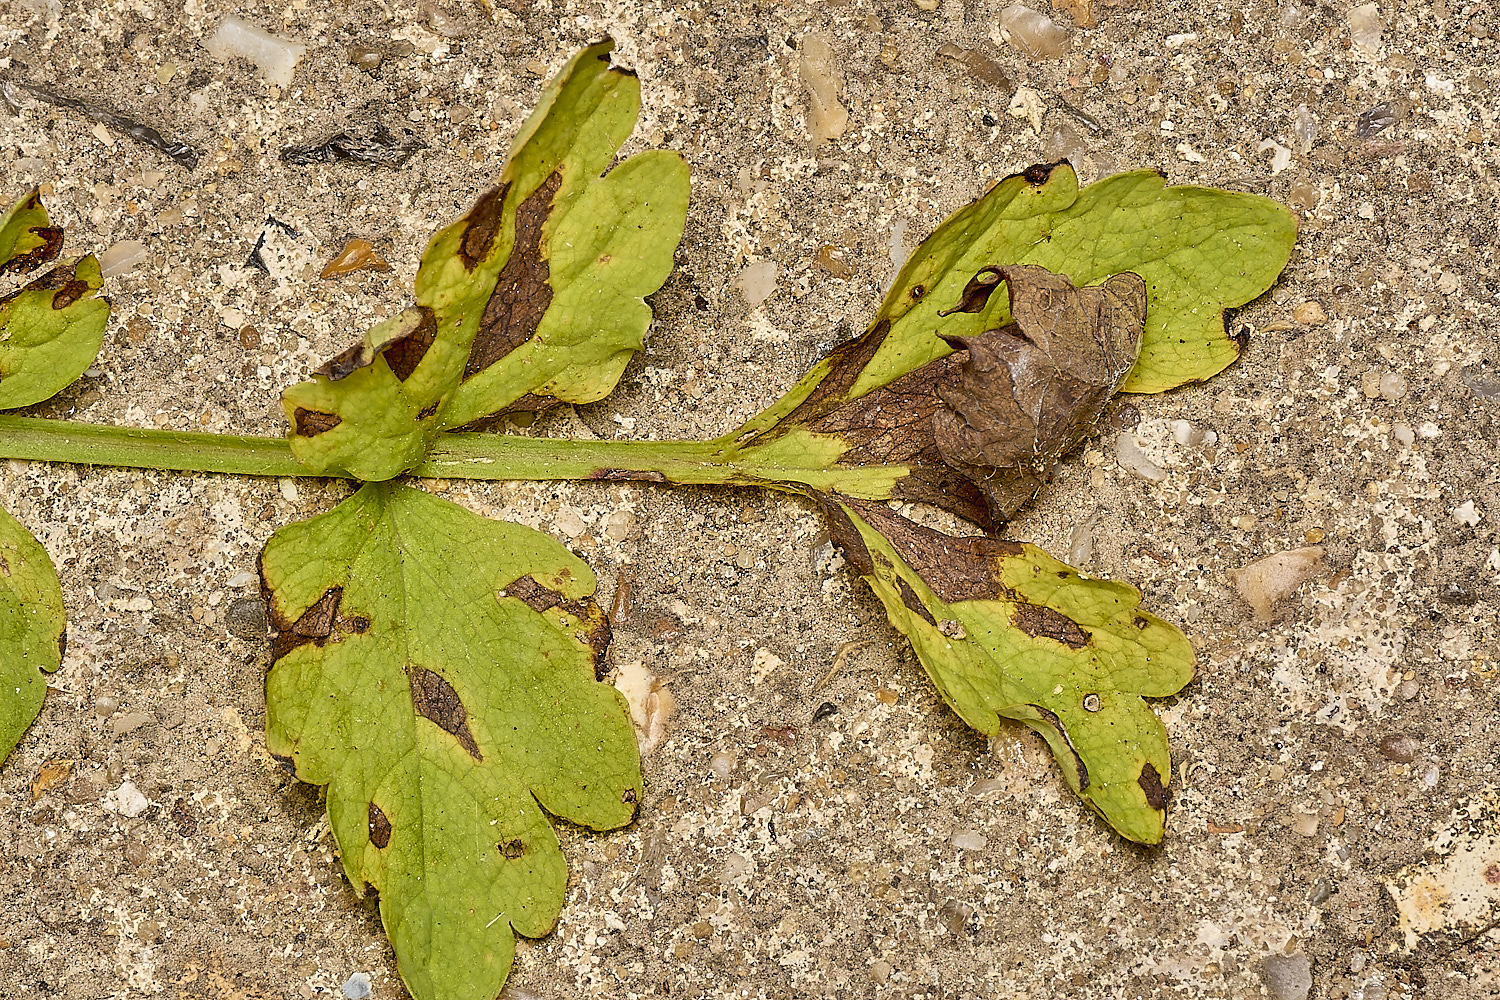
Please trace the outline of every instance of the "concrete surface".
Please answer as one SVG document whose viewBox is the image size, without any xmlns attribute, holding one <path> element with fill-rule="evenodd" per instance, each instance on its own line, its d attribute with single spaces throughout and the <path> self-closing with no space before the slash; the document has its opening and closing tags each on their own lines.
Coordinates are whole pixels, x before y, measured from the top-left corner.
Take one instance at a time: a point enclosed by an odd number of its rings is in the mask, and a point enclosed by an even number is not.
<svg viewBox="0 0 1500 1000">
<path fill-rule="evenodd" d="M 1168 840 L 1152 851 L 1121 842 L 1069 795 L 1039 740 L 1016 728 L 989 746 L 948 713 L 873 599 L 830 552 L 815 509 L 780 495 L 622 485 L 448 484 L 446 496 L 557 533 L 595 565 L 608 601 L 622 573 L 632 589 L 613 655 L 667 677 L 679 710 L 647 764 L 648 797 L 635 827 L 607 836 L 562 832 L 574 876 L 557 932 L 520 950 L 509 997 L 1493 997 L 1500 988 L 1494 909 L 1464 930 L 1408 944 L 1390 891 L 1435 862 L 1426 838 L 1496 778 L 1500 355 L 1495 336 L 1497 17 L 1488 3 L 1380 3 L 1380 47 L 1351 46 L 1349 6 L 1095 0 L 1044 11 L 1065 24 L 1096 17 L 1059 60 L 1032 61 L 995 34 L 998 0 L 686 3 L 498 0 L 428 10 L 406 2 L 254 6 L 133 0 L 105 5 L 9 0 L 0 9 L 0 70 L 128 113 L 204 151 L 193 171 L 64 109 L 0 107 L 0 170 L 9 198 L 38 182 L 76 252 L 140 238 L 149 259 L 107 286 L 117 312 L 90 375 L 36 413 L 103 422 L 272 434 L 284 429 L 275 395 L 404 302 L 424 241 L 484 189 L 549 72 L 607 29 L 644 80 L 644 117 L 627 150 L 670 145 L 692 164 L 695 192 L 676 273 L 660 295 L 652 339 L 610 400 L 539 424 L 545 434 L 712 436 L 758 409 L 871 312 L 890 273 L 893 228 L 910 244 L 993 180 L 1038 161 L 1073 156 L 1085 179 L 1132 166 L 1297 202 L 1303 233 L 1282 283 L 1231 321 L 1250 336 L 1243 359 L 1210 383 L 1133 401 L 1140 447 L 1167 475 L 1153 482 L 1118 466 L 1113 430 L 1061 465 L 1055 485 L 1012 531 L 1064 557 L 1093 541 L 1083 569 L 1137 584 L 1149 608 L 1184 626 L 1200 652 L 1198 680 L 1160 705 L 1176 758 Z M 374 908 L 343 883 L 315 789 L 292 782 L 263 752 L 265 642 L 253 641 L 254 557 L 271 530 L 331 505 L 345 486 L 10 463 L 0 467 L 0 501 L 39 536 L 60 568 L 70 616 L 68 654 L 41 718 L 0 774 L 0 997 L 327 997 L 364 971 L 377 997 L 403 996 Z M 401 169 L 281 164 L 278 150 L 376 119 L 411 129 L 430 146 Z M 309 45 L 287 90 L 270 85 L 246 61 L 217 62 L 200 44 L 229 11 Z M 1256 620 L 1224 575 L 1265 554 L 1321 544 L 1325 565 L 1266 621 Z M 822 32 L 841 64 L 848 127 L 840 138 L 812 145 L 797 43 Z M 354 235 L 371 240 L 395 269 L 322 282 L 317 271 Z M 753 311 L 732 283 L 748 263 L 776 263 L 776 290 Z M 371 75 L 348 62 L 348 45 L 410 41 Z M 1368 140 L 1355 136 L 1360 114 L 1387 101 L 1397 120 Z M 109 810 L 128 780 L 151 803 L 136 819 Z M 947 46 L 981 51 L 1026 91 L 1013 89 Z M 814 262 L 821 246 L 839 247 L 852 274 L 836 278 Z M 1217 434 L 1214 444 L 1177 445 L 1170 420 Z M 243 266 L 264 230 L 268 277 Z M 1299 105 L 1317 125 L 1305 149 Z"/>
</svg>

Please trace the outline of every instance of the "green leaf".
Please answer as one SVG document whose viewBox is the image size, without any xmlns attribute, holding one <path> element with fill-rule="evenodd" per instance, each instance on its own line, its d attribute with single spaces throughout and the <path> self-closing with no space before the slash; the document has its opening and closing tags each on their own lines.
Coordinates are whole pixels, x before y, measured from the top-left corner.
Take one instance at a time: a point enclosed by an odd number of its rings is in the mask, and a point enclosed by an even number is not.
<svg viewBox="0 0 1500 1000">
<path fill-rule="evenodd" d="M 29 193 L 16 202 L 0 220 L 0 275 L 8 273 L 25 273 L 56 257 L 62 248 L 65 233 L 60 227 L 53 227 L 40 198 L 39 189 L 33 188 Z"/>
<path fill-rule="evenodd" d="M 536 937 L 551 930 L 563 901 L 568 872 L 546 812 L 593 829 L 615 828 L 631 821 L 643 791 L 635 736 L 623 695 L 596 680 L 609 634 L 602 612 L 589 597 L 596 583 L 589 567 L 547 536 L 518 525 L 484 518 L 406 486 L 370 483 L 327 514 L 277 530 L 262 552 L 261 572 L 276 631 L 267 683 L 267 746 L 305 781 L 326 786 L 330 822 L 351 884 L 379 890 L 381 913 L 406 983 L 415 1000 L 493 1000 L 505 979 L 513 957 L 513 932 Z"/>
<path fill-rule="evenodd" d="M 102 284 L 98 263 L 92 254 L 75 263 L 64 263 L 20 289 L 0 298 L 0 409 L 19 408 L 43 401 L 75 381 L 92 362 L 101 347 L 110 309 L 108 300 L 96 295 Z M 0 224 L 0 273 L 29 271 L 56 257 L 63 243 L 63 230 L 52 226 L 35 189 L 10 209 Z"/>
<path fill-rule="evenodd" d="M 1125 584 L 1087 578 L 1030 544 L 981 537 L 954 538 L 907 521 L 881 505 L 823 495 L 820 500 L 833 523 L 833 537 L 884 604 L 890 622 L 907 636 L 945 701 L 972 727 L 992 737 L 999 731 L 1001 717 L 1021 721 L 1047 739 L 1068 785 L 1124 837 L 1145 844 L 1159 843 L 1165 831 L 1165 793 L 1172 773 L 1166 731 L 1142 697 L 1169 697 L 1194 676 L 1194 653 L 1177 628 L 1138 608 L 1140 593 Z"/>
<path fill-rule="evenodd" d="M 415 308 L 371 330 L 363 343 L 328 363 L 313 381 L 290 388 L 283 396 L 297 458 L 317 471 L 345 471 L 370 482 L 388 479 L 416 465 L 438 433 L 515 409 L 539 409 L 558 402 L 591 402 L 610 393 L 632 354 L 641 348 L 652 313 L 643 298 L 664 283 L 683 230 L 689 188 L 687 167 L 674 152 L 643 152 L 604 172 L 635 124 L 640 104 L 638 79 L 609 61 L 610 41 L 581 51 L 551 83 L 516 141 L 498 187 L 480 197 L 467 216 L 433 236 L 417 274 Z"/>
<path fill-rule="evenodd" d="M 45 675 L 58 670 L 61 660 L 65 617 L 60 584 L 48 555 L 36 539 L 5 510 L 0 507 L 0 763 L 9 755 L 41 710 L 47 688 Z"/>
</svg>

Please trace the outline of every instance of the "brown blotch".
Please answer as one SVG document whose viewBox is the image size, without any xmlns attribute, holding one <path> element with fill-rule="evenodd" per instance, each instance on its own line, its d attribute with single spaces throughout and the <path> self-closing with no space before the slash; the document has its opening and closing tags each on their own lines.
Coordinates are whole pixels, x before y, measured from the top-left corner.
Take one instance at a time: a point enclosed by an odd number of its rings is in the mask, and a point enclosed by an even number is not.
<svg viewBox="0 0 1500 1000">
<path fill-rule="evenodd" d="M 1163 810 L 1165 803 L 1165 791 L 1159 773 L 1151 763 L 1147 763 L 1143 766 L 1137 782 L 1144 793 L 1149 806 L 1155 810 Z"/>
<path fill-rule="evenodd" d="M 462 747 L 478 762 L 483 758 L 467 725 L 467 712 L 456 691 L 447 680 L 435 672 L 423 667 L 416 667 L 410 671 L 410 688 L 414 709 L 418 715 L 428 719 L 456 738 Z"/>
<path fill-rule="evenodd" d="M 61 227 L 43 226 L 32 226 L 28 231 L 42 240 L 41 245 L 0 264 L 0 274 L 13 273 L 23 273 L 30 271 L 55 258 L 61 251 L 64 241 L 64 231 Z M 15 216 L 42 208 L 39 189 L 34 187 L 16 208 Z"/>
<path fill-rule="evenodd" d="M 459 248 L 459 255 L 466 270 L 472 272 L 489 253 L 500 228 L 503 217 L 503 208 L 509 184 L 507 183 L 481 194 L 465 218 L 466 226 Z"/>
<path fill-rule="evenodd" d="M 1072 742 L 1069 734 L 1058 716 L 1051 711 L 1039 705 L 1031 704 L 1030 707 L 1039 713 L 1060 735 L 1074 759 L 1079 788 L 1080 792 L 1089 788 L 1092 783 L 1085 763 L 1082 759 Z"/>
<path fill-rule="evenodd" d="M 272 660 L 279 660 L 294 649 L 311 642 L 320 647 L 333 632 L 342 595 L 342 587 L 336 586 L 328 590 L 294 622 L 289 622 L 279 610 L 274 594 L 266 594 L 272 622 Z"/>
<path fill-rule="evenodd" d="M 62 310 L 87 294 L 89 290 L 88 284 L 81 280 L 72 280 L 67 282 L 53 295 L 52 306 L 53 310 Z"/>
<path fill-rule="evenodd" d="M 467 379 L 482 372 L 531 338 L 552 300 L 549 265 L 541 250 L 542 229 L 552 207 L 552 199 L 561 184 L 561 174 L 555 170 L 517 209 L 515 215 L 515 239 L 507 262 L 501 270 L 480 322 L 480 328 L 471 347 L 463 377 Z"/>
<path fill-rule="evenodd" d="M 383 849 L 387 847 L 392 835 L 392 826 L 384 812 L 372 801 L 368 808 L 368 829 L 370 842 L 378 849 Z"/>
<path fill-rule="evenodd" d="M 367 344 L 357 343 L 334 356 L 315 370 L 315 374 L 321 374 L 333 381 L 340 381 L 371 362 L 367 350 Z"/>
<path fill-rule="evenodd" d="M 622 793 L 621 798 L 621 802 L 627 804 L 638 802 L 638 796 L 635 788 L 626 788 Z"/>
<path fill-rule="evenodd" d="M 441 401 L 435 401 L 422 409 L 418 414 L 418 420 L 425 420 L 433 416 L 438 410 Z"/>
<path fill-rule="evenodd" d="M 342 418 L 337 415 L 312 410 L 302 407 L 297 407 L 294 412 L 294 433 L 299 436 L 312 437 L 327 432 L 342 423 Z"/>
<path fill-rule="evenodd" d="M 435 340 L 437 331 L 434 313 L 430 307 L 423 306 L 418 308 L 422 316 L 414 328 L 383 347 L 381 353 L 394 375 L 402 382 L 406 381 L 423 359 Z"/>
<path fill-rule="evenodd" d="M 601 680 L 608 669 L 606 652 L 613 635 L 605 612 L 592 599 L 569 600 L 560 592 L 539 584 L 531 576 L 522 576 L 505 587 L 501 595 L 518 599 L 540 615 L 555 608 L 575 617 L 579 624 L 579 636 L 591 649 L 596 680 Z"/>
<path fill-rule="evenodd" d="M 1023 603 L 1015 605 L 1012 611 L 1012 620 L 1019 629 L 1034 638 L 1048 638 L 1074 649 L 1081 649 L 1087 645 L 1092 636 L 1071 619 L 1050 607 Z"/>
<path fill-rule="evenodd" d="M 1033 164 L 1020 174 L 1030 185 L 1041 186 L 1047 182 L 1053 170 L 1067 161 L 1060 160 L 1053 163 L 1045 164 Z"/>
<path fill-rule="evenodd" d="M 881 504 L 849 498 L 840 499 L 890 542 L 895 551 L 942 600 L 948 603 L 964 600 L 1013 598 L 996 577 L 994 561 L 996 557 L 1020 555 L 1025 548 L 1018 542 L 981 536 L 953 537 L 907 520 Z M 861 572 L 869 575 L 845 550 L 845 558 Z M 835 543 L 840 543 L 840 537 L 832 532 Z"/>
<path fill-rule="evenodd" d="M 882 319 L 863 334 L 838 345 L 827 356 L 827 373 L 803 401 L 778 423 L 779 427 L 788 428 L 801 423 L 811 423 L 842 405 L 855 382 L 889 335 L 890 323 L 889 319 Z M 774 430 L 756 440 L 770 440 L 778 435 Z"/>
<path fill-rule="evenodd" d="M 906 607 L 935 627 L 937 623 L 933 615 L 921 601 L 918 596 L 904 579 L 897 580 L 903 603 Z"/>
<path fill-rule="evenodd" d="M 835 499 L 830 494 L 816 493 L 815 497 L 829 521 L 830 540 L 843 554 L 846 561 L 859 574 L 866 577 L 874 575 L 874 566 L 870 552 L 857 528 Z"/>
<path fill-rule="evenodd" d="M 514 860 L 523 856 L 528 852 L 523 840 L 516 838 L 499 843 L 496 847 L 502 856 L 509 860 Z"/>
<path fill-rule="evenodd" d="M 977 313 L 986 306 L 992 294 L 999 286 L 1002 274 L 1001 269 L 995 266 L 987 266 L 980 269 L 966 285 L 958 304 L 947 310 L 941 311 L 938 315 L 944 317 L 957 313 Z"/>
<path fill-rule="evenodd" d="M 921 284 L 916 284 L 910 289 L 909 294 L 910 298 L 914 301 L 918 301 L 924 297 L 926 292 L 925 286 Z"/>
</svg>

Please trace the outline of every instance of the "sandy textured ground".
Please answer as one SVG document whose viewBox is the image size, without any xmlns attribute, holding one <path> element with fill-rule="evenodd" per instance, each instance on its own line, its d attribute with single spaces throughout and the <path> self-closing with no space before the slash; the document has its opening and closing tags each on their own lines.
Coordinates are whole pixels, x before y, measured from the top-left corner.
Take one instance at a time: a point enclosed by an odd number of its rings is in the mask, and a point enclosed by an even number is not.
<svg viewBox="0 0 1500 1000">
<path fill-rule="evenodd" d="M 1349 7 L 1100 0 L 1060 60 L 1029 60 L 995 33 L 998 0 L 685 3 L 498 0 L 428 12 L 408 2 L 240 8 L 238 13 L 309 45 L 289 89 L 270 85 L 245 61 L 218 62 L 201 47 L 228 4 L 6 2 L 0 10 L 0 69 L 137 116 L 204 152 L 193 171 L 67 110 L 0 107 L 0 172 L 8 199 L 37 182 L 77 251 L 143 239 L 149 259 L 108 286 L 116 310 L 104 351 L 86 378 L 37 413 L 102 422 L 271 434 L 284 430 L 275 395 L 404 302 L 424 241 L 486 187 L 548 72 L 607 29 L 644 80 L 644 117 L 627 150 L 669 145 L 693 166 L 688 230 L 649 342 L 612 399 L 540 425 L 547 434 L 658 437 L 715 435 L 755 411 L 871 312 L 890 273 L 893 230 L 910 244 L 995 179 L 1038 161 L 1072 156 L 1085 179 L 1136 165 L 1296 203 L 1303 234 L 1281 284 L 1231 321 L 1250 341 L 1242 360 L 1208 384 L 1136 400 L 1138 441 L 1165 476 L 1153 482 L 1118 466 L 1112 430 L 1077 454 L 1014 532 L 1064 557 L 1089 533 L 1085 570 L 1137 584 L 1149 608 L 1185 627 L 1200 652 L 1198 680 L 1161 705 L 1176 759 L 1168 841 L 1151 851 L 1124 844 L 1067 793 L 1040 741 L 1017 728 L 989 746 L 947 711 L 872 597 L 831 552 L 816 509 L 783 496 L 622 486 L 450 485 L 449 498 L 555 532 L 596 567 L 608 600 L 622 571 L 632 591 L 613 655 L 668 677 L 679 712 L 647 765 L 647 802 L 634 828 L 602 837 L 563 832 L 574 880 L 557 931 L 518 954 L 511 997 L 1493 997 L 1500 987 L 1494 907 L 1408 951 L 1386 883 L 1406 865 L 1436 864 L 1423 840 L 1496 776 L 1500 355 L 1495 344 L 1497 19 L 1488 3 L 1381 3 L 1382 44 L 1351 47 Z M 0 997 L 333 997 L 354 972 L 368 973 L 377 997 L 403 996 L 374 908 L 343 882 L 316 789 L 297 784 L 267 759 L 252 570 L 260 544 L 280 524 L 328 508 L 344 485 L 0 464 L 0 501 L 38 535 L 58 565 L 70 614 L 68 653 L 43 715 L 0 774 Z M 410 130 L 429 145 L 401 169 L 281 164 L 280 148 L 379 121 Z M 1269 621 L 1257 621 L 1224 574 L 1263 555 L 1316 543 L 1324 565 Z M 798 61 L 805 33 L 824 33 L 842 62 L 849 130 L 813 146 Z M 371 239 L 396 269 L 323 282 L 317 273 L 352 235 Z M 776 292 L 753 311 L 731 283 L 748 262 L 778 265 Z M 371 74 L 348 63 L 348 45 L 412 43 Z M 106 796 L 129 780 L 153 805 L 133 820 L 106 809 Z M 1474 858 L 1497 860 L 1493 814 L 1470 821 Z M 1360 114 L 1384 101 L 1395 121 L 1368 139 L 1355 135 Z M 821 246 L 839 247 L 851 272 L 836 278 L 814 260 Z M 1172 420 L 1218 436 L 1212 444 L 1176 444 Z M 65 780 L 33 793 L 45 764 L 74 761 Z M 1011 79 L 949 54 L 977 48 Z M 269 276 L 244 267 L 263 231 Z"/>
</svg>

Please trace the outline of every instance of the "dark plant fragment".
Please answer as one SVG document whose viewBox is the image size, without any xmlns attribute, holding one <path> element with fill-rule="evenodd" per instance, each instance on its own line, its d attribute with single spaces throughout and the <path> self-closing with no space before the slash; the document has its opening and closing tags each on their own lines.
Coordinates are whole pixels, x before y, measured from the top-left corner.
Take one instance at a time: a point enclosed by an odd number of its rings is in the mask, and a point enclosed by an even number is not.
<svg viewBox="0 0 1500 1000">
<path fill-rule="evenodd" d="M 403 128 L 396 132 L 380 123 L 364 133 L 340 132 L 313 144 L 285 147 L 280 154 L 281 161 L 297 165 L 307 165 L 345 159 L 396 169 L 402 167 L 415 153 L 429 147 L 412 130 Z"/>
<path fill-rule="evenodd" d="M 85 101 L 67 96 L 42 86 L 16 81 L 13 85 L 52 105 L 77 111 L 134 140 L 158 151 L 191 170 L 196 168 L 201 156 L 197 150 L 186 144 L 168 139 L 153 127 Z"/>
</svg>

